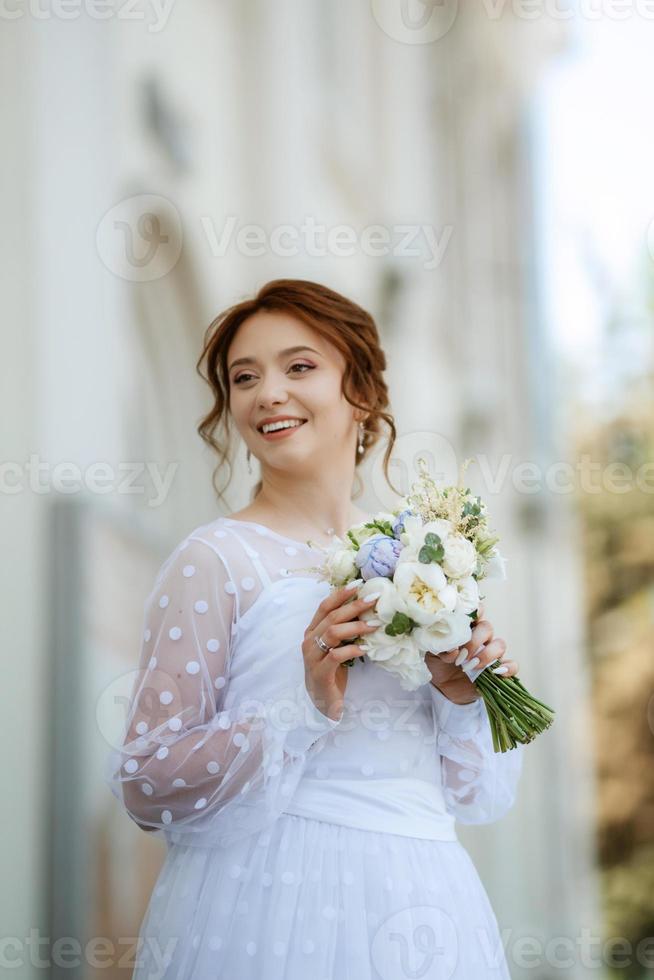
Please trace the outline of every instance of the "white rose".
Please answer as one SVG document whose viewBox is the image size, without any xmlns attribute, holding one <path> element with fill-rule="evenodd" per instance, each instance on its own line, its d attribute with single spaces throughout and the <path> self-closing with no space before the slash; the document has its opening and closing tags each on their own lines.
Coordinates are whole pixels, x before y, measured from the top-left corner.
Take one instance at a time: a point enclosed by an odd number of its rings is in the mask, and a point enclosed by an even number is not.
<svg viewBox="0 0 654 980">
<path fill-rule="evenodd" d="M 331 585 L 341 586 L 358 577 L 359 571 L 355 563 L 355 551 L 344 547 L 334 547 L 325 558 L 325 564 Z"/>
<path fill-rule="evenodd" d="M 354 535 L 357 541 L 360 545 L 373 536 L 382 533 L 376 528 L 371 528 L 365 527 L 366 521 L 353 525 L 350 529 Z M 387 516 L 382 514 L 381 517 Z"/>
<path fill-rule="evenodd" d="M 469 577 L 476 570 L 478 557 L 474 545 L 462 535 L 456 533 L 448 536 L 444 543 L 444 550 L 443 569 L 450 578 L 456 579 Z"/>
<path fill-rule="evenodd" d="M 405 562 L 398 562 L 393 578 L 393 583 L 400 598 L 402 599 L 408 615 L 418 624 L 427 626 L 431 624 L 435 617 L 454 610 L 457 600 L 457 590 L 450 586 L 442 569 L 437 563 Z"/>
<path fill-rule="evenodd" d="M 468 642 L 472 631 L 470 618 L 465 613 L 456 612 L 446 614 L 432 625 L 428 627 L 418 627 L 411 632 L 415 642 L 421 651 L 436 654 L 449 651 Z"/>
<path fill-rule="evenodd" d="M 477 609 L 479 604 L 479 590 L 477 581 L 472 577 L 458 579 L 454 582 L 458 595 L 458 599 L 455 612 L 470 613 Z"/>
</svg>

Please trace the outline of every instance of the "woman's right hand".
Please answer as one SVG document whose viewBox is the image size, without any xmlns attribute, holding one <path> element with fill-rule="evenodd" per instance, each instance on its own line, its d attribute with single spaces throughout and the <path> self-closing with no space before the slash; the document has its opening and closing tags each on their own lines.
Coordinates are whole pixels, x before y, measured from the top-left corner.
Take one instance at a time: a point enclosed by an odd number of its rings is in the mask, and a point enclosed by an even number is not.
<svg viewBox="0 0 654 980">
<path fill-rule="evenodd" d="M 366 636 L 379 628 L 379 624 L 371 625 L 358 618 L 361 613 L 372 609 L 378 594 L 361 599 L 352 600 L 353 588 L 342 587 L 332 592 L 320 603 L 312 620 L 305 632 L 302 648 L 304 658 L 306 687 L 312 700 L 318 709 L 334 721 L 338 721 L 342 716 L 344 696 L 347 683 L 348 667 L 343 666 L 343 662 L 365 654 L 358 644 L 347 642 L 358 636 Z M 324 652 L 315 641 L 319 636 L 330 649 L 328 653 Z"/>
</svg>

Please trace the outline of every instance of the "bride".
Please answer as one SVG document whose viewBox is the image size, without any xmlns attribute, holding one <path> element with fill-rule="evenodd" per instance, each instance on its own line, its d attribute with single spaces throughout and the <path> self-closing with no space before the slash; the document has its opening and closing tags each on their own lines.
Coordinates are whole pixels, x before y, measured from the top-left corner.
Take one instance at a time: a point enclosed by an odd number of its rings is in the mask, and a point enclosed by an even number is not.
<svg viewBox="0 0 654 980">
<path fill-rule="evenodd" d="M 385 478 L 396 434 L 383 375 L 386 363 L 373 318 L 353 301 L 316 282 L 283 279 L 269 282 L 253 298 L 226 309 L 209 327 L 197 368 L 212 388 L 213 406 L 198 430 L 219 457 L 214 481 L 228 462 L 232 424 L 262 469 L 249 506 L 193 529 L 164 560 L 145 604 L 140 660 L 123 742 L 107 759 L 106 782 L 137 826 L 165 840 L 167 854 L 142 922 L 134 978 L 298 980 L 366 980 L 510 978 L 496 919 L 476 869 L 456 834 L 455 823 L 484 824 L 502 817 L 513 804 L 522 766 L 523 747 L 495 754 L 483 702 L 460 664 L 476 656 L 479 667 L 500 658 L 509 677 L 519 669 L 481 613 L 467 646 L 427 659 L 433 681 L 411 694 L 401 689 L 396 675 L 372 668 L 354 639 L 372 633 L 380 624 L 359 617 L 371 607 L 346 588 L 333 591 L 314 572 L 331 537 L 369 518 L 352 500 L 356 470 L 387 425 L 390 435 L 384 458 Z"/>
</svg>

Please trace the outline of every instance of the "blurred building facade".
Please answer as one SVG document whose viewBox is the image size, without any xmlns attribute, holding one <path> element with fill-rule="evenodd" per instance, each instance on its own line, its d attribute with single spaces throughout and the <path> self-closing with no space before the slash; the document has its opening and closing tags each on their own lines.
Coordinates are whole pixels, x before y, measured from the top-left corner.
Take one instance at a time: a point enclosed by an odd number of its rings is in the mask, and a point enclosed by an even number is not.
<svg viewBox="0 0 654 980">
<path fill-rule="evenodd" d="M 205 327 L 217 312 L 274 277 L 314 278 L 348 294 L 376 315 L 388 355 L 388 377 L 400 436 L 393 473 L 400 482 L 412 473 L 418 451 L 431 453 L 435 462 L 480 454 L 496 474 L 510 457 L 509 474 L 493 488 L 471 467 L 469 484 L 485 496 L 510 560 L 507 593 L 488 591 L 492 622 L 520 663 L 523 682 L 557 710 L 556 726 L 529 748 L 518 803 L 500 825 L 459 829 L 489 893 L 506 941 L 509 963 L 520 938 L 577 940 L 584 929 L 598 930 L 591 757 L 587 732 L 588 681 L 584 664 L 577 529 L 562 498 L 516 492 L 510 468 L 519 461 L 552 462 L 548 414 L 548 360 L 534 284 L 529 101 L 540 72 L 565 41 L 545 23 L 492 23 L 479 8 L 461 9 L 451 30 L 433 44 L 406 44 L 384 32 L 368 4 L 193 0 L 173 7 L 165 30 L 150 33 L 147 21 L 17 20 L 4 35 L 6 77 L 23 79 L 3 111 L 9 181 L 4 191 L 16 236 L 5 256 L 11 319 L 22 327 L 9 335 L 16 373 L 4 396 L 15 424 L 8 446 L 17 460 L 28 446 L 52 463 L 69 459 L 85 470 L 94 462 L 152 461 L 172 476 L 157 505 L 151 477 L 141 476 L 147 492 L 79 493 L 94 509 L 131 518 L 132 549 L 115 549 L 115 578 L 129 572 L 148 532 L 153 562 L 192 528 L 220 512 L 211 487 L 212 462 L 194 431 L 209 398 L 194 370 Z M 17 595 L 7 623 L 9 648 L 22 650 L 10 670 L 17 689 L 28 695 L 37 717 L 27 740 L 10 748 L 19 789 L 11 803 L 16 835 L 3 859 L 14 900 L 5 920 L 16 937 L 48 925 L 47 850 L 60 831 L 52 826 L 46 747 L 53 715 L 71 711 L 64 692 L 53 706 L 49 686 L 51 566 L 47 549 L 54 493 L 9 496 L 2 529 L 18 564 L 6 572 Z M 126 895 L 104 854 L 88 872 L 101 927 L 113 929 L 112 909 L 131 900 L 134 917 L 142 900 Z M 90 788 L 86 832 L 107 845 L 105 815 L 113 800 L 88 772 Z M 356 230 L 352 254 L 307 245 L 311 226 Z M 511 965 L 514 978 L 581 977 L 586 969 L 577 960 L 567 968 L 543 956 L 540 968 Z M 151 843 L 121 815 L 123 829 L 112 845 L 127 865 Z M 392 500 L 373 459 L 366 471 L 363 507 L 384 507 Z M 248 476 L 238 451 L 228 510 L 243 506 L 259 473 Z M 366 254 L 360 232 L 377 225 L 389 236 L 386 254 Z M 123 626 L 126 663 L 137 656 L 139 602 Z M 152 242 L 162 245 L 163 274 L 152 277 L 138 259 Z M 234 240 L 248 224 L 264 230 L 261 255 Z M 107 244 L 112 232 L 137 258 L 126 266 Z M 8 713 L 15 730 L 21 726 L 18 703 Z M 130 580 L 139 597 L 148 577 Z"/>
</svg>

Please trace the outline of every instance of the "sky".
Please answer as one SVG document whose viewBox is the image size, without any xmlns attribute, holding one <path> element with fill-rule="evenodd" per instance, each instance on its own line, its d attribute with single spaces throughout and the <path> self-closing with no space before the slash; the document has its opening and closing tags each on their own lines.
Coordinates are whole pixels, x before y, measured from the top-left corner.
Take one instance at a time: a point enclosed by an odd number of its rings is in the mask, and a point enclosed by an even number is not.
<svg viewBox="0 0 654 980">
<path fill-rule="evenodd" d="M 576 31 L 565 54 L 554 63 L 545 77 L 536 101 L 537 165 L 536 187 L 537 211 L 540 216 L 541 290 L 545 305 L 545 323 L 559 355 L 585 363 L 590 375 L 596 376 L 596 397 L 603 374 L 609 369 L 605 334 L 606 312 L 618 299 L 623 307 L 639 310 L 647 270 L 654 276 L 654 129 L 652 117 L 652 93 L 654 89 L 654 20 L 644 19 L 634 11 L 628 20 L 576 21 Z M 621 346 L 621 359 L 642 361 L 639 348 L 648 339 L 639 329 Z"/>
</svg>

